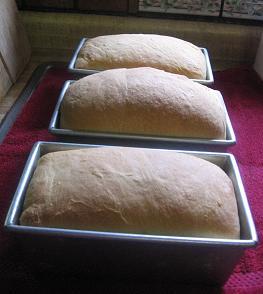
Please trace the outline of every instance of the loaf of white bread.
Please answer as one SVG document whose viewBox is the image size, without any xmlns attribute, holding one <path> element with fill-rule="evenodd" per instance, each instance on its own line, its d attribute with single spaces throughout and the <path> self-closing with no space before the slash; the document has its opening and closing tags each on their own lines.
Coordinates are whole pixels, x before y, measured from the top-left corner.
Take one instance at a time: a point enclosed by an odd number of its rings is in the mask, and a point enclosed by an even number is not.
<svg viewBox="0 0 263 294">
<path fill-rule="evenodd" d="M 122 147 L 94 147 L 86 149 L 54 152 L 46 154 L 40 159 L 27 191 L 22 214 L 20 218 L 20 225 L 75 229 L 143 234 L 221 238 L 240 238 L 239 218 L 234 190 L 232 182 L 222 169 L 207 161 L 193 156 L 166 150 L 159 150 Z"/>
<path fill-rule="evenodd" d="M 60 127 L 77 131 L 120 133 L 146 135 L 196 138 L 225 139 L 226 135 L 226 119 L 224 106 L 218 92 L 198 83 L 192 81 L 186 77 L 151 68 L 142 68 L 126 69 L 122 68 L 109 70 L 87 76 L 71 84 L 67 90 L 61 105 L 60 114 Z"/>
<path fill-rule="evenodd" d="M 102 70 L 116 68 L 153 67 L 174 73 L 181 74 L 193 79 L 206 79 L 206 61 L 201 49 L 191 43 L 174 37 L 150 34 L 122 34 L 118 35 L 111 35 L 101 36 L 89 39 L 85 42 L 80 51 L 75 64 L 75 68 L 82 69 L 87 69 Z"/>
</svg>

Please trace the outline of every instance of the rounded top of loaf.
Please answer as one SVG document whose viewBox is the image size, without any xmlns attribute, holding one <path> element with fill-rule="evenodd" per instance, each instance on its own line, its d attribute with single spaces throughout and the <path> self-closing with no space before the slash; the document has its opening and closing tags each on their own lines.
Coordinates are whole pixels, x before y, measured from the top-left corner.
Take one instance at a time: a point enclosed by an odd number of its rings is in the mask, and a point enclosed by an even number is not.
<svg viewBox="0 0 263 294">
<path fill-rule="evenodd" d="M 164 136 L 220 139 L 224 139 L 226 130 L 225 111 L 217 91 L 192 81 L 185 76 L 169 73 L 159 69 L 141 67 L 130 69 L 113 69 L 87 76 L 71 84 L 65 94 L 61 107 L 61 127 L 76 130 L 103 132 Z"/>
<path fill-rule="evenodd" d="M 77 58 L 75 68 L 102 70 L 123 67 L 128 68 L 148 66 L 164 70 L 168 72 L 181 74 L 193 79 L 206 79 L 206 63 L 204 55 L 200 48 L 191 43 L 174 37 L 154 34 L 121 34 L 117 35 L 108 35 L 95 37 L 87 40 L 81 49 Z"/>
</svg>

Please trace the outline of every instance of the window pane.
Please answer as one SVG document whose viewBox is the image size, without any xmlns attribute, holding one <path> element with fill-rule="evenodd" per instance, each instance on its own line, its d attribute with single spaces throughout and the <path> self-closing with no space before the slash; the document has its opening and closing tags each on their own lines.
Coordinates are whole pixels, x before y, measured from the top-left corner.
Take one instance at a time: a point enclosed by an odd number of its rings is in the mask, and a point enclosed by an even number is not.
<svg viewBox="0 0 263 294">
<path fill-rule="evenodd" d="M 254 0 L 246 1 L 230 0 L 226 0 L 224 4 L 223 16 L 226 17 L 242 18 L 253 19 L 263 20 L 263 1 Z"/>
<path fill-rule="evenodd" d="M 212 0 L 205 1 L 199 0 L 139 0 L 139 11 L 152 12 L 172 13 L 181 14 L 207 15 L 219 16 L 220 8 L 221 4 L 221 0 Z"/>
</svg>

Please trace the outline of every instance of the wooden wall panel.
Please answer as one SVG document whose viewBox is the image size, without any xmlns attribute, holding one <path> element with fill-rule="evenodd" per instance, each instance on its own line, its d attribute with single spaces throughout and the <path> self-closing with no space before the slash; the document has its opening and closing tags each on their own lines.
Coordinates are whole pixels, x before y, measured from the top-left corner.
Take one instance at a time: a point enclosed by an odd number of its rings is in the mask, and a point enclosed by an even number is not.
<svg viewBox="0 0 263 294">
<path fill-rule="evenodd" d="M 14 82 L 22 71 L 29 60 L 30 56 L 30 47 L 29 42 L 27 36 L 14 0 L 1 0 L 0 3 L 0 52 L 3 59 L 10 75 L 11 80 Z"/>
<path fill-rule="evenodd" d="M 69 12 L 78 10 L 81 11 L 115 12 L 128 13 L 134 14 L 138 12 L 138 6 L 139 0 L 120 0 L 122 1 L 114 0 L 102 0 L 98 1 L 94 0 L 16 0 L 19 9 L 40 9 L 38 10 L 45 9 L 50 8 L 50 9 L 67 11 L 68 10 Z"/>
<path fill-rule="evenodd" d="M 16 3 L 19 9 L 23 8 L 22 7 L 22 2 L 24 1 L 20 0 L 16 0 Z"/>
<path fill-rule="evenodd" d="M 128 0 L 117 1 L 115 0 L 99 0 L 101 1 L 93 0 L 78 0 L 78 8 L 81 10 L 101 11 L 123 12 L 128 12 Z"/>
<path fill-rule="evenodd" d="M 74 5 L 74 1 L 72 0 L 26 0 L 25 3 L 27 8 L 50 8 L 67 9 L 72 9 Z M 99 0 L 98 2 L 100 2 Z"/>
<path fill-rule="evenodd" d="M 138 10 L 139 0 L 129 0 L 128 3 L 129 1 L 128 5 L 128 9 L 129 13 L 134 14 L 138 12 Z"/>
</svg>

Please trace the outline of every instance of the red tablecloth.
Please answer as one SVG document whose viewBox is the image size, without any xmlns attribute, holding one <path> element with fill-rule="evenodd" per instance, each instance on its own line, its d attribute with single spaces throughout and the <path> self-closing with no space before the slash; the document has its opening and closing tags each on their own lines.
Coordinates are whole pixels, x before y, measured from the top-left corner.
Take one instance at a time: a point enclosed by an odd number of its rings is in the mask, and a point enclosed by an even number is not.
<svg viewBox="0 0 263 294">
<path fill-rule="evenodd" d="M 178 289 L 185 293 L 216 293 L 220 292 L 227 293 L 263 293 L 263 249 L 262 245 L 263 223 L 263 186 L 262 182 L 263 166 L 263 84 L 253 70 L 247 69 L 235 69 L 215 73 L 215 83 L 213 87 L 222 92 L 237 138 L 237 145 L 227 150 L 234 154 L 238 162 L 256 226 L 260 244 L 254 249 L 247 250 L 228 281 L 221 290 L 208 287 L 180 287 L 176 285 L 164 285 L 149 283 L 128 284 L 115 281 L 104 283 L 92 280 L 78 280 L 73 274 L 71 278 L 64 278 L 60 276 L 45 277 L 45 272 L 41 272 L 41 277 L 32 271 L 26 257 L 19 256 L 14 250 L 12 241 L 3 230 L 3 225 L 5 217 L 28 155 L 34 143 L 39 140 L 53 141 L 57 139 L 48 133 L 47 129 L 59 92 L 64 81 L 72 77 L 63 69 L 51 69 L 47 73 L 22 111 L 0 148 L 0 283 L 0 289 L 2 293 L 16 293 L 23 290 L 32 291 L 39 293 L 46 293 L 50 291 L 80 293 L 84 291 L 91 292 L 112 292 L 116 293 L 125 291 L 129 293 L 170 293 Z"/>
</svg>

